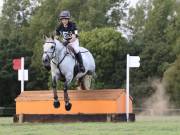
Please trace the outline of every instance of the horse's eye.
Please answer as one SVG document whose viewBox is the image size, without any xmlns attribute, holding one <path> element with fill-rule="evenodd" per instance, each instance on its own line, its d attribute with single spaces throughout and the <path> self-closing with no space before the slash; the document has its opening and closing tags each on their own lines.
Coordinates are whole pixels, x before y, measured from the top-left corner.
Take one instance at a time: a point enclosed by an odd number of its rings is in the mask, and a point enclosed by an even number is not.
<svg viewBox="0 0 180 135">
<path fill-rule="evenodd" d="M 51 49 L 54 49 L 54 46 L 51 46 Z"/>
</svg>

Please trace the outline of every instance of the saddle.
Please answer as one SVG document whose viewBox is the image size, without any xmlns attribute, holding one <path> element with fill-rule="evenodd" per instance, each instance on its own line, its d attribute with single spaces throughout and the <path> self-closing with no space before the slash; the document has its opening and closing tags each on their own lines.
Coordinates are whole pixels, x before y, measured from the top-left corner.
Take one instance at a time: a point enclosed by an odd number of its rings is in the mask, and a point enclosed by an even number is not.
<svg viewBox="0 0 180 135">
<path fill-rule="evenodd" d="M 74 74 L 74 78 L 79 72 L 80 74 L 80 66 L 77 59 L 75 55 L 75 52 L 73 48 L 69 45 L 66 46 L 67 50 L 67 53 L 72 56 L 73 59 L 75 59 Z M 62 73 L 61 72 L 61 74 L 62 74 Z"/>
</svg>

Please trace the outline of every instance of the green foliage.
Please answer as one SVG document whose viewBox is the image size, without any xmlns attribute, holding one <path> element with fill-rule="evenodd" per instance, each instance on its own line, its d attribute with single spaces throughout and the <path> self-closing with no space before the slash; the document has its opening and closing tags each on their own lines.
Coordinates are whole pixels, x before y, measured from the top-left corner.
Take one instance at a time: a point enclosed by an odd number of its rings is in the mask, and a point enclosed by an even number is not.
<svg viewBox="0 0 180 135">
<path fill-rule="evenodd" d="M 112 26 L 116 26 L 119 24 L 119 20 L 121 20 L 125 15 L 126 14 L 124 10 L 127 6 L 127 4 L 126 0 L 75 0 L 77 1 L 71 0 L 61 0 L 61 2 L 59 2 L 57 9 L 59 11 L 63 9 L 69 9 L 71 12 L 73 19 L 77 22 L 80 29 L 83 30 L 87 30 L 92 29 L 98 27 Z M 112 11 L 109 16 L 107 16 L 107 12 L 112 8 Z"/>
<path fill-rule="evenodd" d="M 64 9 L 70 10 L 72 15 L 72 19 L 78 24 L 80 31 L 86 31 L 91 30 L 98 27 L 105 27 L 111 25 L 112 27 L 116 25 L 125 13 L 124 10 L 120 10 L 116 8 L 111 11 L 121 14 L 112 15 L 108 16 L 106 15 L 110 8 L 118 6 L 117 2 L 122 3 L 122 8 L 126 8 L 126 4 L 124 0 L 100 0 L 96 1 L 92 0 L 54 0 L 53 2 L 49 0 L 10 0 L 5 0 L 4 3 L 2 14 L 0 22 L 0 48 L 1 46 L 0 63 L 1 63 L 0 68 L 1 69 L 0 74 L 1 74 L 0 79 L 1 84 L 6 84 L 5 81 L 12 85 L 2 85 L 0 89 L 0 105 L 9 104 L 14 103 L 14 98 L 18 95 L 19 91 L 19 84 L 17 80 L 17 73 L 12 70 L 12 59 L 20 57 L 25 55 L 26 62 L 25 60 L 26 66 L 29 70 L 29 80 L 26 86 L 26 89 L 48 89 L 49 75 L 50 75 L 42 66 L 41 60 L 42 54 L 42 46 L 43 44 L 42 37 L 44 33 L 48 33 L 53 31 L 58 23 L 57 21 L 59 12 Z M 32 4 L 37 2 L 40 2 L 40 6 Z"/>
<path fill-rule="evenodd" d="M 91 31 L 85 32 L 85 31 L 80 33 L 80 42 L 81 46 L 86 47 L 92 53 L 96 63 L 96 70 L 97 78 L 95 78 L 95 81 L 93 85 L 94 89 L 98 88 L 102 89 L 103 88 L 117 88 L 124 87 L 125 78 L 126 62 L 126 55 L 128 51 L 128 44 L 126 40 L 120 35 L 122 34 L 118 32 L 112 28 L 103 28 L 99 29 L 95 29 Z M 62 89 L 63 84 L 59 83 L 58 88 Z M 51 87 L 51 77 L 49 83 L 49 87 Z M 71 88 L 75 87 L 74 83 L 72 86 L 71 84 Z"/>
<path fill-rule="evenodd" d="M 173 8 L 173 2 L 168 0 L 163 0 L 165 1 L 159 0 L 154 0 L 153 2 L 154 8 L 148 12 L 148 16 L 149 16 L 147 21 L 145 25 L 145 38 L 148 42 L 148 40 L 160 42 L 167 42 L 166 37 L 165 29 L 166 29 L 168 25 L 168 20 L 167 22 L 168 15 L 172 12 Z"/>
<path fill-rule="evenodd" d="M 33 53 L 31 48 L 28 48 L 24 41 L 28 40 L 27 39 L 27 37 L 25 40 L 25 34 L 23 30 L 23 27 L 27 26 L 28 17 L 26 16 L 30 15 L 30 12 L 26 12 L 26 8 L 30 6 L 30 5 L 29 1 L 20 0 L 16 1 L 9 0 L 5 1 L 4 0 L 4 5 L 0 22 L 0 85 L 1 83 L 0 92 L 0 106 L 14 106 L 14 100 L 16 96 L 20 93 L 20 84 L 17 79 L 17 72 L 13 71 L 12 64 L 12 60 L 15 58 L 25 57 L 25 68 L 29 68 L 31 63 L 31 57 Z M 34 80 L 34 79 L 30 77 L 30 80 Z M 22 16 L 19 15 L 22 13 Z M 27 88 L 26 85 L 25 88 Z M 31 69 L 30 72 L 31 74 Z"/>
<path fill-rule="evenodd" d="M 175 10 L 176 10 L 175 5 L 175 1 L 163 0 L 153 0 L 146 3 L 140 2 L 136 9 L 131 9 L 129 21 L 129 25 L 131 26 L 133 35 L 132 40 L 132 45 L 136 46 L 139 48 L 134 52 L 141 57 L 141 67 L 137 70 L 132 70 L 131 79 L 132 83 L 131 84 L 131 90 L 136 103 L 140 106 L 142 102 L 154 92 L 151 84 L 154 78 L 162 78 L 164 73 L 176 58 L 176 54 L 172 49 L 178 47 L 174 45 L 177 37 L 178 37 L 176 30 L 177 29 L 174 25 L 174 20 L 168 20 L 169 16 L 172 16 Z M 177 18 L 172 18 L 175 19 Z"/>
<path fill-rule="evenodd" d="M 164 74 L 164 76 L 163 80 L 165 84 L 168 94 L 169 93 L 171 101 L 174 103 L 175 103 L 176 107 L 180 107 L 180 100 L 179 102 L 180 94 L 180 83 L 179 85 L 180 79 L 180 55 L 175 62 L 168 68 Z"/>
<path fill-rule="evenodd" d="M 23 28 L 23 31 L 27 33 L 25 38 L 29 38 L 33 40 L 29 40 L 25 41 L 25 44 L 27 44 L 31 47 L 33 47 L 32 66 L 33 67 L 42 72 L 39 72 L 45 74 L 41 63 L 42 51 L 42 34 L 50 32 L 54 30 L 57 23 L 58 15 L 61 10 L 66 9 L 70 10 L 72 16 L 72 20 L 73 20 L 78 23 L 77 24 L 80 31 L 84 31 L 91 30 L 98 27 L 102 27 L 109 26 L 109 22 L 113 27 L 113 23 L 110 22 L 112 21 L 108 21 L 108 17 L 106 15 L 107 11 L 119 0 L 111 1 L 113 0 L 103 0 L 98 1 L 88 0 L 75 0 L 77 1 L 69 0 L 70 1 L 64 0 L 60 0 L 62 1 L 54 1 L 54 4 L 50 1 L 45 1 L 43 2 L 41 7 L 37 10 L 36 14 L 32 17 L 31 21 L 28 27 Z M 120 0 L 120 4 L 124 2 L 124 0 Z M 116 9 L 112 10 L 116 12 Z M 43 80 L 46 82 L 49 80 Z M 124 12 L 123 10 L 120 12 Z M 36 37 L 33 36 L 36 35 Z M 112 16 L 111 19 L 113 18 Z"/>
<path fill-rule="evenodd" d="M 30 64 L 30 60 L 31 59 L 28 57 L 32 55 L 31 51 L 27 50 L 24 46 L 19 46 L 14 43 L 17 39 L 6 40 L 8 39 L 1 39 L 0 42 L 0 84 L 2 84 L 0 88 L 0 106 L 5 105 L 9 105 L 13 103 L 14 101 L 14 99 L 20 91 L 20 83 L 18 83 L 17 78 L 17 72 L 13 71 L 12 66 L 12 60 L 15 58 L 19 58 L 22 56 L 24 56 L 26 65 L 24 66 L 26 67 Z"/>
<path fill-rule="evenodd" d="M 17 73 L 12 70 L 12 59 L 25 56 L 25 62 L 30 74 L 28 83 L 26 85 L 26 89 L 46 89 L 50 88 L 50 73 L 43 68 L 41 63 L 43 39 L 42 38 L 43 34 L 54 31 L 58 23 L 58 15 L 60 11 L 65 9 L 70 10 L 72 16 L 72 20 L 76 22 L 79 30 L 80 30 L 80 44 L 90 50 L 95 58 L 96 64 L 96 71 L 97 77 L 94 83 L 94 88 L 114 88 L 125 87 L 126 54 L 135 55 L 139 55 L 141 58 L 141 67 L 138 69 L 133 69 L 130 71 L 131 75 L 131 93 L 135 100 L 136 105 L 139 106 L 143 102 L 145 98 L 149 96 L 154 92 L 151 86 L 151 81 L 155 78 L 166 80 L 168 93 L 170 94 L 172 102 L 179 106 L 178 96 L 179 94 L 178 90 L 180 86 L 178 77 L 180 48 L 179 44 L 180 38 L 180 4 L 175 0 L 150 0 L 148 1 L 140 0 L 136 8 L 131 8 L 127 22 L 125 26 L 131 30 L 131 38 L 127 41 L 121 34 L 114 29 L 121 26 L 122 28 L 121 19 L 127 16 L 125 10 L 127 6 L 127 0 L 54 0 L 53 2 L 49 0 L 5 0 L 1 18 L 0 19 L 0 81 L 1 85 L 0 92 L 0 105 L 9 105 L 14 103 L 14 98 L 18 95 L 20 88 L 17 78 Z M 31 3 L 34 2 L 38 2 L 41 4 L 36 6 Z M 60 83 L 59 88 L 62 86 Z"/>
<path fill-rule="evenodd" d="M 125 65 L 126 55 L 128 51 L 128 45 L 126 40 L 122 37 L 120 33 L 111 28 L 104 28 L 102 29 L 95 29 L 91 31 L 87 32 L 81 32 L 80 37 L 81 45 L 89 49 L 92 53 L 95 59 L 96 63 L 96 73 L 97 75 L 95 87 L 98 88 L 116 88 L 122 86 L 123 86 L 125 79 Z"/>
</svg>

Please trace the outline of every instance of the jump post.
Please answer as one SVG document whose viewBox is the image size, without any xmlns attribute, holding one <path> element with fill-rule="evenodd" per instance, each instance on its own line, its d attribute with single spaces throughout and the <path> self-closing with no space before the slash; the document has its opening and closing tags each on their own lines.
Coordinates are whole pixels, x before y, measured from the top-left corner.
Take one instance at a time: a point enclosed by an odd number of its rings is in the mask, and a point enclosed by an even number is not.
<svg viewBox="0 0 180 135">
<path fill-rule="evenodd" d="M 70 111 L 66 111 L 64 107 L 63 91 L 59 91 L 58 94 L 61 103 L 60 108 L 56 109 L 53 105 L 53 96 L 52 91 L 48 90 L 44 91 L 24 91 L 15 99 L 16 103 L 16 114 L 14 117 L 14 122 L 70 122 L 85 122 L 89 121 L 94 122 L 102 122 L 109 121 L 116 122 L 127 121 L 126 112 L 126 94 L 124 89 L 106 89 L 102 90 L 69 90 L 69 94 L 72 104 L 72 108 Z M 133 112 L 132 98 L 129 96 L 129 121 L 135 121 L 135 115 Z"/>
</svg>

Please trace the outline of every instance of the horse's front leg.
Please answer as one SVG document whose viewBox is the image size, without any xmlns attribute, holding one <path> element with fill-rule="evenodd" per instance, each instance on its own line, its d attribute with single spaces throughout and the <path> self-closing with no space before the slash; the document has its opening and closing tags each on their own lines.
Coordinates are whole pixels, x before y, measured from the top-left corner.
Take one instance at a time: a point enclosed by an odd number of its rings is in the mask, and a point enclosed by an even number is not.
<svg viewBox="0 0 180 135">
<path fill-rule="evenodd" d="M 52 85 L 54 98 L 54 103 L 53 104 L 55 108 L 59 108 L 60 107 L 60 103 L 58 99 L 57 89 L 56 88 L 57 84 L 57 80 L 56 76 L 53 76 L 52 79 Z"/>
<path fill-rule="evenodd" d="M 71 105 L 70 100 L 67 90 L 68 92 L 68 86 L 70 83 L 72 79 L 69 81 L 66 80 L 64 84 L 64 94 L 65 108 L 68 112 L 69 111 L 71 110 L 72 104 Z"/>
</svg>

